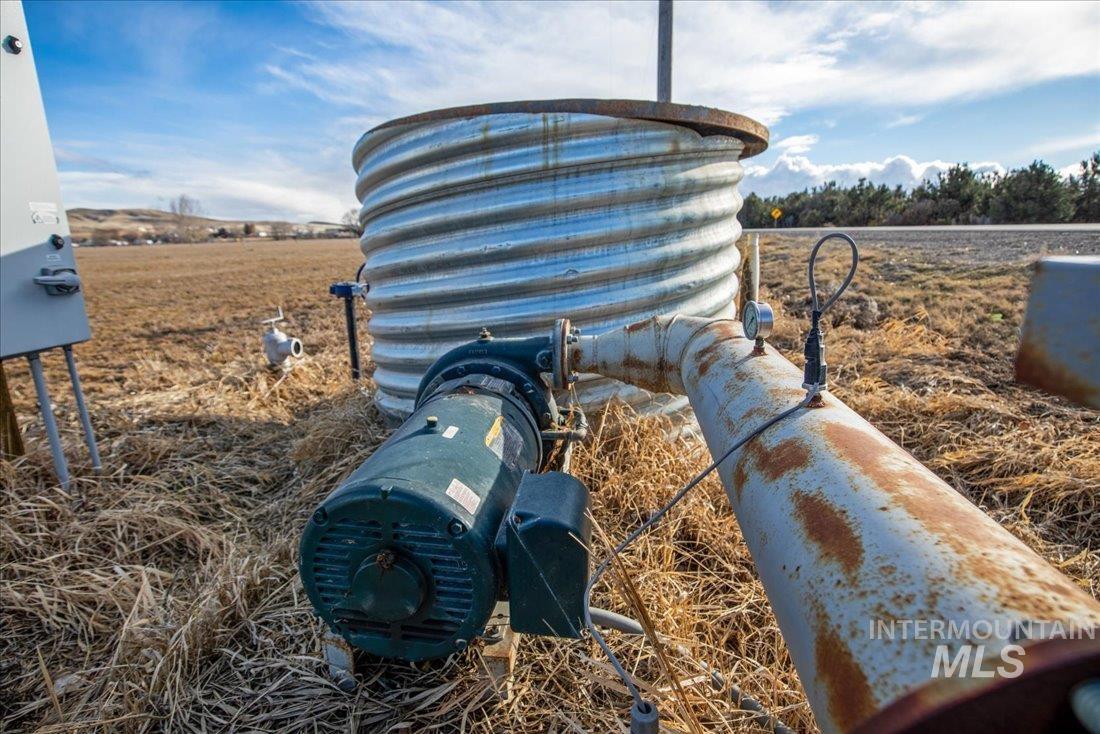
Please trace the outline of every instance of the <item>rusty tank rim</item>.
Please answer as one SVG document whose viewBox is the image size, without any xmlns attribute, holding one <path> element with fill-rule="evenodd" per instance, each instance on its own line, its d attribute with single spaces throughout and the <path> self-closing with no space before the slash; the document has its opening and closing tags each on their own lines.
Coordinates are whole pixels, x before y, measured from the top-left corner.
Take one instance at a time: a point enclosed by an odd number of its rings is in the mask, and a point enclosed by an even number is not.
<svg viewBox="0 0 1100 734">
<path fill-rule="evenodd" d="M 703 136 L 720 135 L 735 137 L 744 143 L 743 159 L 760 154 L 768 148 L 769 131 L 763 124 L 740 114 L 709 107 L 640 100 L 606 99 L 558 99 L 517 101 L 471 105 L 440 109 L 391 120 L 375 127 L 369 132 L 409 124 L 475 117 L 487 115 L 524 113 L 529 114 L 564 113 L 587 114 L 630 119 L 648 120 L 678 125 L 694 130 Z"/>
</svg>

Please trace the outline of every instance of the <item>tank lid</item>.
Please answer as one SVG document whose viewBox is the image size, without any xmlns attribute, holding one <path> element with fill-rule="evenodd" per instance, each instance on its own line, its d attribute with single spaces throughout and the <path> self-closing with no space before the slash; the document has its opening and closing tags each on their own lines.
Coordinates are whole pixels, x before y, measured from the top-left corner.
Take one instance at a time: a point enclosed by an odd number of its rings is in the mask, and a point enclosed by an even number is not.
<svg viewBox="0 0 1100 734">
<path fill-rule="evenodd" d="M 537 114 L 563 112 L 655 121 L 688 127 L 705 136 L 714 135 L 732 136 L 744 141 L 743 159 L 762 153 L 768 147 L 769 131 L 763 124 L 742 115 L 710 107 L 640 100 L 602 99 L 558 99 L 517 101 L 462 106 L 430 111 L 392 120 L 375 127 L 372 131 L 401 125 L 500 114 L 520 113 Z"/>
</svg>

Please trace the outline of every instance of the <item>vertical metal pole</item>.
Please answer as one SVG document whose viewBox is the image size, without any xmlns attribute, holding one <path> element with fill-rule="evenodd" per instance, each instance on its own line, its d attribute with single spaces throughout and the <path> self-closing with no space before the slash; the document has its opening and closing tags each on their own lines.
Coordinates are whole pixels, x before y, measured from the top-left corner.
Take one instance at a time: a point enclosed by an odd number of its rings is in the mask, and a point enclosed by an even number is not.
<svg viewBox="0 0 1100 734">
<path fill-rule="evenodd" d="M 760 299 L 759 293 L 760 281 L 760 265 L 759 234 L 754 234 L 751 241 L 750 252 L 750 271 L 751 275 L 750 294 L 751 300 L 758 303 Z M 763 337 L 757 336 L 754 343 L 755 345 L 754 354 L 763 354 L 765 341 Z"/>
<path fill-rule="evenodd" d="M 68 367 L 69 374 L 80 419 L 94 470 L 99 471 L 101 467 L 101 462 L 96 440 L 85 401 L 71 345 L 65 345 L 63 349 Z"/>
<path fill-rule="evenodd" d="M 357 333 L 357 324 L 355 310 L 354 296 L 344 297 L 346 319 L 350 356 L 352 379 L 358 381 L 361 375 L 360 368 L 360 361 Z"/>
<path fill-rule="evenodd" d="M 751 281 L 749 284 L 749 300 L 755 301 L 759 301 L 760 257 L 759 242 L 760 238 L 759 234 L 754 234 L 751 239 L 750 252 L 750 267 Z"/>
<path fill-rule="evenodd" d="M 739 317 L 743 318 L 746 303 L 750 301 L 759 301 L 759 235 L 753 234 L 749 238 L 743 252 L 743 265 L 740 272 L 741 280 L 739 284 L 737 304 Z"/>
<path fill-rule="evenodd" d="M 27 357 L 33 377 L 40 409 L 49 441 L 55 470 L 62 488 L 68 491 L 69 487 L 69 476 L 66 462 L 62 449 L 56 421 L 52 412 L 51 402 L 48 393 L 41 361 L 38 353 L 31 353 Z"/>
<path fill-rule="evenodd" d="M 672 0 L 659 0 L 658 55 L 658 80 L 657 101 L 662 102 L 671 102 L 672 82 L 672 41 L 673 15 Z"/>
</svg>

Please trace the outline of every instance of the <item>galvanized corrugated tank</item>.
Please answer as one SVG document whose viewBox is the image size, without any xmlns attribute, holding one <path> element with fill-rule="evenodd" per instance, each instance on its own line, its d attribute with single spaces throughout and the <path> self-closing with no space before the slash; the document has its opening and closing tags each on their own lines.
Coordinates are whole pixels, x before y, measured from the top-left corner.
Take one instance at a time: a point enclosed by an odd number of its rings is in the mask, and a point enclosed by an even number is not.
<svg viewBox="0 0 1100 734">
<path fill-rule="evenodd" d="M 446 110 L 388 123 L 365 134 L 354 147 L 366 282 L 379 408 L 395 418 L 409 415 L 422 373 L 444 352 L 476 337 L 482 326 L 499 336 L 526 336 L 548 333 L 556 318 L 567 317 L 589 334 L 671 311 L 700 316 L 732 316 L 737 283 L 741 167 L 739 160 L 766 147 L 766 129 L 743 117 L 705 108 L 643 102 L 558 100 Z M 604 378 L 588 377 L 577 383 L 578 395 L 590 415 L 615 395 L 642 412 L 681 413 L 688 410 L 684 397 L 658 396 Z"/>
</svg>

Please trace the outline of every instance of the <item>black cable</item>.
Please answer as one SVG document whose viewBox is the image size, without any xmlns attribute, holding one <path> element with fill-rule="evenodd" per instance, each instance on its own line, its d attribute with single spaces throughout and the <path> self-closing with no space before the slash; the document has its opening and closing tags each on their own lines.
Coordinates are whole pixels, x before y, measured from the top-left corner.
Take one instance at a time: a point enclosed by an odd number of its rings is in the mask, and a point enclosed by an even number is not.
<svg viewBox="0 0 1100 734">
<path fill-rule="evenodd" d="M 811 252 L 808 263 L 808 279 L 812 305 L 812 310 L 820 315 L 830 308 L 851 283 L 856 273 L 860 257 L 856 243 L 849 235 L 839 232 L 833 232 L 824 236 L 816 243 Z M 824 306 L 819 307 L 816 289 L 815 269 L 818 252 L 825 242 L 834 238 L 843 240 L 848 243 L 852 254 L 852 260 L 850 270 L 841 285 L 826 302 Z"/>
<path fill-rule="evenodd" d="M 800 403 L 786 410 L 770 419 L 738 441 L 683 487 L 659 510 L 615 547 L 609 557 L 600 564 L 594 572 L 584 593 L 585 625 L 597 643 L 608 657 L 612 665 L 630 692 L 637 705 L 645 703 L 640 694 L 634 681 L 611 650 L 593 622 L 589 609 L 591 591 L 615 558 L 657 522 L 696 486 L 730 456 L 734 452 L 772 426 L 808 405 L 818 392 L 816 386 L 811 389 Z"/>
<path fill-rule="evenodd" d="M 859 263 L 859 253 L 856 244 L 852 238 L 844 233 L 834 232 L 826 235 L 817 242 L 811 252 L 808 264 L 808 281 L 811 298 L 811 325 L 804 344 L 805 361 L 803 387 L 808 389 L 812 385 L 817 385 L 821 389 L 827 389 L 828 368 L 825 359 L 824 337 L 821 328 L 821 317 L 837 300 L 852 282 Z M 847 275 L 841 285 L 823 305 L 819 304 L 817 293 L 815 271 L 817 255 L 822 247 L 829 239 L 843 239 L 848 244 L 852 254 L 851 266 Z"/>
</svg>

